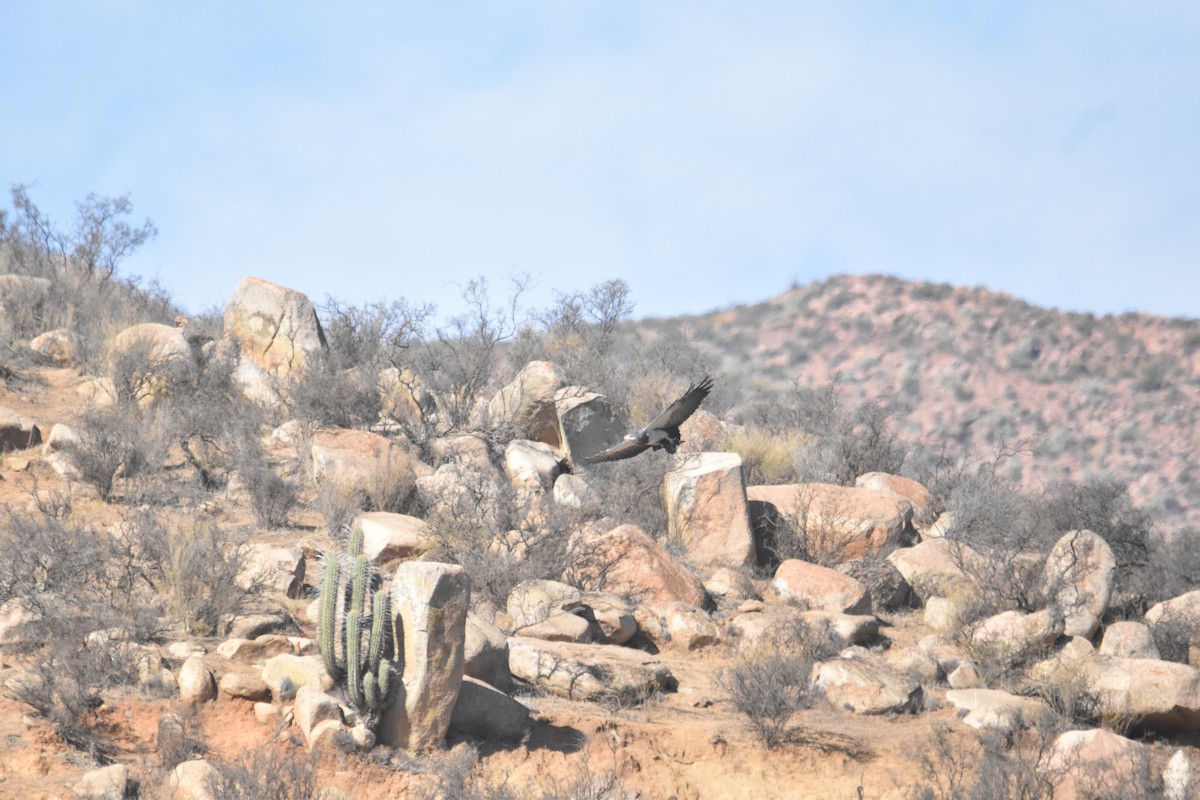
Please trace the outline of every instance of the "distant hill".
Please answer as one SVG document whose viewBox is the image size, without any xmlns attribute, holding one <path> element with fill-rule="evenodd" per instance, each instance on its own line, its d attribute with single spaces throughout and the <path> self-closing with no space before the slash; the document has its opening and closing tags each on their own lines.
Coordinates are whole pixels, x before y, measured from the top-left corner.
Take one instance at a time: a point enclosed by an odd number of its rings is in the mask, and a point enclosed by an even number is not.
<svg viewBox="0 0 1200 800">
<path fill-rule="evenodd" d="M 839 374 L 843 396 L 850 401 L 873 399 L 896 404 L 901 435 L 953 456 L 969 453 L 988 458 L 1000 444 L 1032 440 L 1036 453 L 1010 464 L 1025 487 L 1098 476 L 1128 481 L 1134 501 L 1155 513 L 1166 531 L 1200 526 L 1200 476 L 1195 465 L 1200 443 L 1200 321 L 1131 313 L 1103 316 L 1042 308 L 997 292 L 874 275 L 834 277 L 792 289 L 766 302 L 672 320 L 648 319 L 635 324 L 644 336 L 681 324 L 694 345 L 716 361 L 724 375 L 761 388 L 784 388 L 794 381 L 817 386 Z"/>
</svg>

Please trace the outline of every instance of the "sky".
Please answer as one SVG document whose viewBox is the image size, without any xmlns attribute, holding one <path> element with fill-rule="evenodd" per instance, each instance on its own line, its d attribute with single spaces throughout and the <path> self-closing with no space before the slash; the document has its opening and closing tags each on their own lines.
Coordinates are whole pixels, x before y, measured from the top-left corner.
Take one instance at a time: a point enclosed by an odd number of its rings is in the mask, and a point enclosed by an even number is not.
<svg viewBox="0 0 1200 800">
<path fill-rule="evenodd" d="M 136 219 L 152 218 L 160 234 L 125 263 L 122 271 L 158 281 L 191 313 L 223 307 L 245 274 L 353 304 L 407 298 L 452 314 L 465 282 L 484 275 L 498 293 L 513 273 L 532 276 L 531 306 L 617 277 L 629 283 L 636 316 L 674 316 L 762 300 L 828 275 L 874 273 L 993 289 L 1060 310 L 1200 316 L 1200 2 L 1162 0 L 1075 3 L 1003 0 L 972 2 L 588 2 L 329 2 L 106 0 L 5 0 L 0 9 L 0 190 L 26 183 L 39 206 L 62 224 L 86 194 L 130 195 Z"/>
</svg>

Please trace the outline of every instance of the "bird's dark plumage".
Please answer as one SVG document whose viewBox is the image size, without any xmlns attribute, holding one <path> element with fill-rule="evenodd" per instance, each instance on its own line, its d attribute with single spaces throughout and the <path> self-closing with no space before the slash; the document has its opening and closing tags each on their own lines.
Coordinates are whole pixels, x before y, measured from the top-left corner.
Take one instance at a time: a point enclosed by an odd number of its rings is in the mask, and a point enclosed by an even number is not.
<svg viewBox="0 0 1200 800">
<path fill-rule="evenodd" d="M 699 407 L 713 386 L 712 378 L 707 376 L 698 383 L 691 384 L 683 395 L 671 404 L 644 428 L 636 433 L 627 435 L 623 441 L 612 447 L 582 460 L 585 465 L 621 460 L 633 457 L 649 449 L 664 449 L 673 454 L 682 442 L 679 428 Z"/>
</svg>

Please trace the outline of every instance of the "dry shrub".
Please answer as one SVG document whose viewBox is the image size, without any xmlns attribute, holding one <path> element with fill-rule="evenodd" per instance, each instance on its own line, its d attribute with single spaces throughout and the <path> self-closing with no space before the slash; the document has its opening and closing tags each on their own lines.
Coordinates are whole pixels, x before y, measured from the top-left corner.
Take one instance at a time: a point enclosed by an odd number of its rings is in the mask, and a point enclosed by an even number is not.
<svg viewBox="0 0 1200 800">
<path fill-rule="evenodd" d="M 339 478 L 328 478 L 320 483 L 317 490 L 316 505 L 317 509 L 324 517 L 327 531 L 332 538 L 343 536 L 342 531 L 348 529 L 354 518 L 367 508 L 368 501 L 364 491 L 357 483 Z"/>
<path fill-rule="evenodd" d="M 315 800 L 320 796 L 317 787 L 317 760 L 315 755 L 276 746 L 255 748 L 247 751 L 235 761 L 215 764 L 217 774 L 210 787 L 208 796 L 215 800 Z"/>
<path fill-rule="evenodd" d="M 728 435 L 719 449 L 735 452 L 741 457 L 746 485 L 765 485 L 795 483 L 798 479 L 794 463 L 796 453 L 807 441 L 805 436 L 795 433 L 773 433 L 759 428 L 747 427 Z"/>
<path fill-rule="evenodd" d="M 152 414 L 142 409 L 134 403 L 116 403 L 109 406 L 89 408 L 80 415 L 74 427 L 78 440 L 66 444 L 64 449 L 79 471 L 81 480 L 93 486 L 104 501 L 109 502 L 114 499 L 114 489 L 118 476 L 128 482 L 148 475 L 160 469 L 166 454 L 166 441 Z"/>
<path fill-rule="evenodd" d="M 799 656 L 770 653 L 742 659 L 719 675 L 718 683 L 729 695 L 734 706 L 744 717 L 751 730 L 758 735 L 764 746 L 770 749 L 785 741 L 791 719 L 798 711 L 809 706 L 811 698 L 810 678 L 813 664 L 811 660 Z"/>
</svg>

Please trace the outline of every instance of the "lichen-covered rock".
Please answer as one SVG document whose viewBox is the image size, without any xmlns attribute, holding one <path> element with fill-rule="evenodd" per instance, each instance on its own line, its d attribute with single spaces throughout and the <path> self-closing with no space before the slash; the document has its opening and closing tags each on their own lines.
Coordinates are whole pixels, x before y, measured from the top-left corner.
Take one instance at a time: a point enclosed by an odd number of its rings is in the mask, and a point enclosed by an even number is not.
<svg viewBox="0 0 1200 800">
<path fill-rule="evenodd" d="M 377 734 L 382 744 L 419 752 L 442 747 L 463 677 L 466 621 L 470 600 L 470 579 L 460 566 L 430 562 L 403 562 L 392 579 L 392 612 L 398 640 L 403 645 L 403 690 L 393 692 L 391 701 L 382 711 Z"/>
<path fill-rule="evenodd" d="M 554 694 L 576 700 L 594 701 L 611 699 L 626 703 L 639 701 L 673 684 L 673 678 L 665 664 L 640 651 L 612 645 L 585 645 L 514 637 L 509 640 L 509 666 L 514 678 Z"/>
<path fill-rule="evenodd" d="M 326 347 L 326 340 L 314 308 L 305 294 L 248 275 L 239 283 L 223 314 L 225 335 L 237 341 L 242 358 L 269 374 L 279 377 L 301 376 L 314 355 Z"/>
<path fill-rule="evenodd" d="M 1065 635 L 1090 637 L 1095 633 L 1112 594 L 1116 571 L 1116 559 L 1109 545 L 1099 536 L 1087 529 L 1067 532 L 1055 544 L 1046 560 L 1042 576 L 1042 589 L 1047 601 L 1059 610 L 1064 618 Z"/>
</svg>

